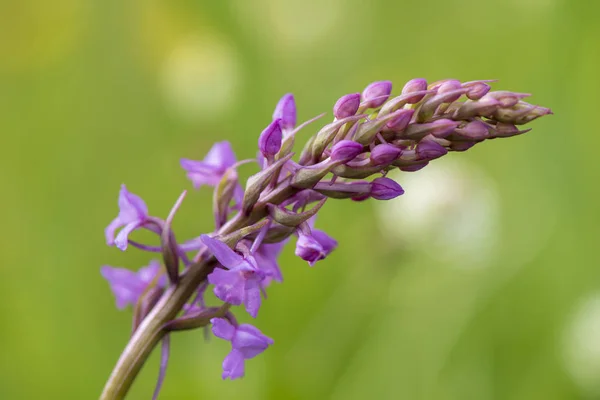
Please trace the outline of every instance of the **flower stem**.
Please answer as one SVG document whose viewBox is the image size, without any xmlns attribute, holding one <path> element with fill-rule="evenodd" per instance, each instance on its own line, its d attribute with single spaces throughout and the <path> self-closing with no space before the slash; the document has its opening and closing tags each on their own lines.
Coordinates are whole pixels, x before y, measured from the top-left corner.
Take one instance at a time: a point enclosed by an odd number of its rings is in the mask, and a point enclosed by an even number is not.
<svg viewBox="0 0 600 400">
<path fill-rule="evenodd" d="M 174 319 L 191 296 L 196 292 L 198 287 L 212 271 L 215 265 L 208 253 L 204 252 L 197 261 L 181 274 L 179 281 L 174 285 L 168 288 L 150 313 L 146 316 L 130 339 L 112 372 L 103 390 L 100 400 L 119 400 L 124 399 L 137 375 L 154 348 L 166 333 L 163 328 L 166 323 Z M 297 190 L 289 186 L 289 178 L 272 191 L 267 198 L 257 204 L 253 209 L 251 215 L 245 216 L 240 212 L 219 230 L 218 234 L 225 235 L 252 224 L 256 222 L 267 215 L 266 203 L 279 204 L 288 197 L 294 194 Z"/>
<path fill-rule="evenodd" d="M 138 373 L 154 348 L 166 333 L 163 329 L 164 324 L 175 318 L 186 302 L 195 292 L 198 286 L 212 270 L 211 265 L 207 260 L 201 260 L 190 273 L 183 275 L 177 285 L 171 287 L 165 293 L 150 313 L 144 319 L 131 338 L 117 363 L 104 388 L 100 400 L 117 400 L 124 399 Z"/>
</svg>

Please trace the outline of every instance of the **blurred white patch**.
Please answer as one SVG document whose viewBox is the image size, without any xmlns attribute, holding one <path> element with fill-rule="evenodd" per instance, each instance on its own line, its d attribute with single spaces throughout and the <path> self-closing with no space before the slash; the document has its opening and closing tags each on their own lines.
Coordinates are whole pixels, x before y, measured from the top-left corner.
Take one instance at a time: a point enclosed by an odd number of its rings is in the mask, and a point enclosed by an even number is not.
<svg viewBox="0 0 600 400">
<path fill-rule="evenodd" d="M 499 208 L 494 182 L 475 165 L 455 158 L 446 158 L 433 162 L 422 170 L 413 173 L 391 172 L 390 177 L 400 183 L 405 190 L 405 195 L 390 201 L 377 202 L 378 219 L 385 238 L 394 246 L 401 244 L 423 252 L 433 258 L 448 264 L 466 268 L 484 266 L 493 256 L 499 233 Z"/>
<path fill-rule="evenodd" d="M 262 0 L 250 1 L 242 0 L 232 2 L 234 11 L 239 17 L 241 22 L 253 32 L 259 32 L 280 51 L 284 52 L 288 50 L 294 51 L 301 47 L 315 46 L 334 32 L 337 23 L 343 20 L 343 14 L 349 3 L 339 0 L 312 0 L 296 1 Z"/>
<path fill-rule="evenodd" d="M 228 108 L 232 106 L 236 98 L 235 94 L 240 79 L 235 50 L 226 42 L 215 36 L 206 35 L 201 37 L 191 36 L 179 42 L 164 63 L 162 84 L 166 99 L 170 107 L 182 118 L 193 121 L 207 116 L 218 117 L 226 113 Z"/>
<path fill-rule="evenodd" d="M 563 343 L 563 354 L 567 371 L 575 383 L 585 394 L 594 398 L 600 395 L 600 293 L 596 293 L 580 303 L 565 331 Z"/>
</svg>

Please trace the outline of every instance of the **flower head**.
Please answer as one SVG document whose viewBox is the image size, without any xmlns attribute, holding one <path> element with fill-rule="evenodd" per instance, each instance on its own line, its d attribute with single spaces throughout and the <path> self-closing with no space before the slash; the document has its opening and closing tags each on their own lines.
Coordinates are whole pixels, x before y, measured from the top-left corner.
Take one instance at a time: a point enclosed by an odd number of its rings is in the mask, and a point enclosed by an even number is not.
<svg viewBox="0 0 600 400">
<path fill-rule="evenodd" d="M 244 368 L 245 360 L 253 358 L 265 350 L 275 342 L 264 334 L 254 326 L 247 324 L 243 324 L 236 326 L 230 323 L 227 319 L 221 318 L 211 318 L 213 335 L 228 341 L 232 344 L 232 350 L 226 357 L 223 362 L 223 368 L 222 379 L 236 379 L 244 376 Z"/>
<path fill-rule="evenodd" d="M 215 285 L 214 292 L 215 296 L 220 299 L 233 305 L 239 305 L 244 304 L 246 310 L 252 317 L 256 317 L 261 304 L 261 282 L 265 277 L 265 273 L 258 268 L 254 257 L 250 256 L 242 257 L 222 242 L 207 235 L 202 235 L 201 240 L 209 249 L 222 266 L 227 269 L 215 268 L 213 272 L 208 275 L 208 282 Z"/>
<path fill-rule="evenodd" d="M 122 309 L 130 304 L 135 305 L 149 284 L 154 280 L 156 276 L 160 271 L 161 265 L 157 260 L 152 260 L 148 266 L 141 268 L 137 273 L 127 269 L 108 266 L 101 267 L 101 275 L 107 280 L 114 295 L 115 295 L 117 308 Z M 164 287 L 167 281 L 163 277 L 157 281 L 159 286 Z"/>
<path fill-rule="evenodd" d="M 187 171 L 187 177 L 192 181 L 194 188 L 199 188 L 203 185 L 214 186 L 218 184 L 228 168 L 235 164 L 236 158 L 230 143 L 226 141 L 222 141 L 214 144 L 202 161 L 197 161 L 183 158 L 180 162 L 181 167 Z"/>
<path fill-rule="evenodd" d="M 128 235 L 134 230 L 144 225 L 148 220 L 148 210 L 144 201 L 138 196 L 129 192 L 124 184 L 120 188 L 118 203 L 119 207 L 119 215 L 109 224 L 105 230 L 106 243 L 110 246 L 114 245 L 121 250 L 126 250 L 128 242 Z M 115 238 L 115 231 L 123 226 L 123 228 Z"/>
</svg>

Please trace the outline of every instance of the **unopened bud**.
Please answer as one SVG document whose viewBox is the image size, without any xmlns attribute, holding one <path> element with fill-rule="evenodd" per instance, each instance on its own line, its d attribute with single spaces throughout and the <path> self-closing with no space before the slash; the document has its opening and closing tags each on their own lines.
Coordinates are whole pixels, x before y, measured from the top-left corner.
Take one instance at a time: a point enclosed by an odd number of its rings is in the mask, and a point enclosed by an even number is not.
<svg viewBox="0 0 600 400">
<path fill-rule="evenodd" d="M 395 132 L 401 132 L 406 129 L 414 113 L 414 109 L 401 109 L 395 112 L 395 117 L 386 123 L 387 128 Z"/>
<path fill-rule="evenodd" d="M 478 100 L 468 100 L 461 104 L 459 108 L 453 114 L 452 118 L 458 120 L 464 120 L 478 116 L 488 116 L 492 114 L 501 107 L 500 102 L 494 98 L 487 95 Z"/>
<path fill-rule="evenodd" d="M 281 127 L 282 119 L 276 119 L 265 128 L 262 132 L 259 138 L 259 149 L 263 156 L 268 159 L 274 157 L 279 151 L 281 147 L 282 141 L 282 131 Z"/>
<path fill-rule="evenodd" d="M 388 99 L 392 89 L 392 83 L 389 81 L 377 81 L 370 84 L 364 89 L 362 93 L 362 97 L 363 105 L 368 108 L 376 108 L 382 105 Z"/>
<path fill-rule="evenodd" d="M 411 80 L 406 83 L 402 90 L 403 95 L 412 93 L 416 92 L 427 91 L 427 81 L 422 78 L 417 78 Z M 417 103 L 423 99 L 424 94 L 420 94 L 413 97 L 407 100 L 407 103 L 412 104 Z"/>
<path fill-rule="evenodd" d="M 472 139 L 478 141 L 483 140 L 489 137 L 489 130 L 487 125 L 483 122 L 479 120 L 473 120 L 461 128 L 457 128 L 454 132 L 463 138 Z"/>
<path fill-rule="evenodd" d="M 291 130 L 295 127 L 297 118 L 296 113 L 296 109 L 295 100 L 293 94 L 289 93 L 281 98 L 278 103 L 273 114 L 273 120 L 281 119 L 281 127 L 285 130 Z"/>
<path fill-rule="evenodd" d="M 490 91 L 491 87 L 484 81 L 474 81 L 468 82 L 463 83 L 463 87 L 468 89 L 465 95 L 471 100 L 476 100 L 480 99 Z"/>
<path fill-rule="evenodd" d="M 448 152 L 446 148 L 438 143 L 434 140 L 428 137 L 426 137 L 418 143 L 416 148 L 416 152 L 420 159 L 431 160 L 441 157 Z"/>
<path fill-rule="evenodd" d="M 460 81 L 454 79 L 450 79 L 443 82 L 439 87 L 437 93 L 439 94 L 443 94 L 451 92 L 456 94 L 446 99 L 446 102 L 453 102 L 459 99 L 462 94 L 456 90 L 462 89 L 462 85 Z"/>
<path fill-rule="evenodd" d="M 470 141 L 459 141 L 455 142 L 452 142 L 449 147 L 452 151 L 461 152 L 465 151 L 469 149 L 474 146 L 478 142 Z"/>
<path fill-rule="evenodd" d="M 415 172 L 420 170 L 428 165 L 429 164 L 428 160 L 423 162 L 414 163 L 412 164 L 398 167 L 401 171 L 406 172 Z"/>
<path fill-rule="evenodd" d="M 401 136 L 404 136 L 411 139 L 420 139 L 430 134 L 440 138 L 443 138 L 451 134 L 459 124 L 459 122 L 448 119 L 440 119 L 429 123 L 415 124 L 410 124 Z"/>
<path fill-rule="evenodd" d="M 371 197 L 380 200 L 389 200 L 398 197 L 404 193 L 403 189 L 398 183 L 391 179 L 386 177 L 380 177 L 372 181 L 371 194 L 370 192 Z"/>
<path fill-rule="evenodd" d="M 530 94 L 526 93 L 518 93 L 507 91 L 493 91 L 495 92 L 490 92 L 486 95 L 499 101 L 501 107 L 506 108 L 515 106 L 522 99 L 531 96 Z"/>
<path fill-rule="evenodd" d="M 390 144 L 381 144 L 376 146 L 375 146 L 371 152 L 370 157 L 371 162 L 376 165 L 383 165 L 388 164 L 392 162 L 398 158 L 403 151 L 399 148 Z"/>
<path fill-rule="evenodd" d="M 363 145 L 351 140 L 341 140 L 332 147 L 331 154 L 330 156 L 332 161 L 340 162 L 344 163 L 353 160 L 357 156 L 363 151 Z"/>
<path fill-rule="evenodd" d="M 340 119 L 355 115 L 360 105 L 360 93 L 354 93 L 352 94 L 348 94 L 338 99 L 334 106 L 333 111 L 334 115 L 336 119 Z"/>
</svg>

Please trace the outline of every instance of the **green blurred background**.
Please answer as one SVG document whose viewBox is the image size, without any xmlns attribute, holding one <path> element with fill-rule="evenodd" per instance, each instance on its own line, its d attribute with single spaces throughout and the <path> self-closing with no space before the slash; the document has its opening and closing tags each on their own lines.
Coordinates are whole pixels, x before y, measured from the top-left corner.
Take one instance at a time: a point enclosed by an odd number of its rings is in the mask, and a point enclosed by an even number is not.
<svg viewBox="0 0 600 400">
<path fill-rule="evenodd" d="M 178 163 L 180 157 L 200 159 L 215 140 L 231 139 L 241 159 L 254 156 L 257 136 L 270 119 L 276 100 L 287 91 L 295 93 L 301 121 L 329 109 L 340 95 L 361 90 L 370 80 L 391 79 L 397 91 L 411 77 L 501 80 L 494 88 L 534 93 L 531 101 L 552 108 L 556 115 L 533 122 L 533 132 L 517 138 L 483 143 L 464 154 L 452 154 L 417 173 L 398 175 L 408 194 L 389 204 L 333 202 L 323 211 L 318 225 L 341 241 L 337 252 L 311 270 L 287 249 L 283 257 L 285 283 L 272 288 L 255 324 L 277 343 L 262 355 L 248 362 L 245 380 L 221 382 L 219 369 L 229 344 L 216 339 L 205 345 L 201 332 L 182 333 L 173 337 L 171 362 L 161 399 L 600 399 L 600 228 L 598 148 L 600 137 L 591 119 L 597 111 L 600 86 L 600 2 L 563 0 L 449 1 L 270 0 L 204 1 L 196 0 L 154 1 L 0 0 L 0 180 L 2 220 L 0 300 L 0 399 L 96 399 L 130 333 L 130 311 L 119 311 L 98 267 L 104 264 L 137 268 L 151 259 L 135 248 L 123 253 L 104 244 L 103 229 L 117 213 L 117 193 L 122 182 L 146 200 L 152 213 L 164 217 L 182 189 L 191 187 Z M 190 194 L 174 224 L 180 238 L 211 231 L 210 192 L 206 189 Z M 158 368 L 155 353 L 136 382 L 130 399 L 150 399 Z"/>
</svg>

